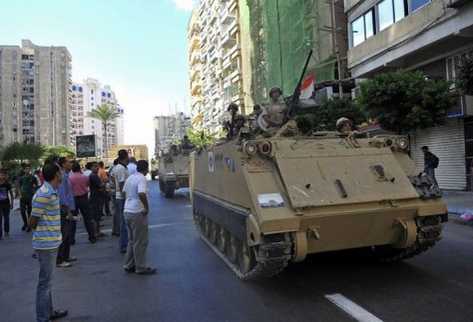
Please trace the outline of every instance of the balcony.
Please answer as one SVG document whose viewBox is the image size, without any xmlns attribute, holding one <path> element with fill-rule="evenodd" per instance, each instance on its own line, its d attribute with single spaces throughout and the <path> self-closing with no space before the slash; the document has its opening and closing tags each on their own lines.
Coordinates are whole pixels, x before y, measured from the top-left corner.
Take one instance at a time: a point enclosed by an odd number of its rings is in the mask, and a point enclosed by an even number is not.
<svg viewBox="0 0 473 322">
<path fill-rule="evenodd" d="M 201 92 L 202 87 L 200 82 L 192 82 L 191 87 L 191 93 L 194 97 L 194 95 L 199 95 Z"/>
<path fill-rule="evenodd" d="M 190 40 L 190 50 L 200 48 L 200 36 L 197 34 L 193 34 Z"/>
<path fill-rule="evenodd" d="M 224 49 L 223 56 L 223 60 L 225 60 L 229 58 L 232 59 L 236 57 L 240 54 L 240 45 L 237 44 L 232 47 L 232 48 L 225 50 Z"/>
<path fill-rule="evenodd" d="M 220 21 L 222 24 L 226 24 L 230 23 L 234 20 L 236 20 L 236 18 L 235 14 L 231 11 L 230 10 L 228 5 L 224 5 L 224 6 L 220 12 Z"/>
<path fill-rule="evenodd" d="M 233 36 L 228 32 L 226 33 L 224 33 L 220 44 L 224 49 L 230 49 L 234 47 L 237 43 L 237 41 L 235 37 Z"/>
<path fill-rule="evenodd" d="M 201 57 L 200 52 L 196 51 L 193 51 L 190 57 L 190 64 L 193 65 L 197 64 L 201 62 Z"/>
</svg>

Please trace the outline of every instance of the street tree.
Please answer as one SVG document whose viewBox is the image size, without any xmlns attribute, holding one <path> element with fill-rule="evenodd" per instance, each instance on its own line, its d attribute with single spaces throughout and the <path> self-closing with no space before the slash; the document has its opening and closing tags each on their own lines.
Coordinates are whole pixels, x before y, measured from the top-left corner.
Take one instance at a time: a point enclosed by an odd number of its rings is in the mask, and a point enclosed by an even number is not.
<svg viewBox="0 0 473 322">
<path fill-rule="evenodd" d="M 187 135 L 191 143 L 197 148 L 203 148 L 207 146 L 211 145 L 215 143 L 217 139 L 215 135 L 212 135 L 209 131 L 203 130 L 200 131 L 196 130 L 190 129 L 187 131 Z"/>
<path fill-rule="evenodd" d="M 103 130 L 104 137 L 103 141 L 104 145 L 104 151 L 108 151 L 108 133 L 109 123 L 120 116 L 120 113 L 115 110 L 111 105 L 106 104 L 102 104 L 88 113 L 88 116 L 96 119 L 101 121 Z"/>
<path fill-rule="evenodd" d="M 66 157 L 74 158 L 75 154 L 71 147 L 63 146 L 45 146 L 44 148 L 43 159 L 47 159 L 51 156 Z"/>
<path fill-rule="evenodd" d="M 383 129 L 401 134 L 406 133 L 412 130 L 421 129 L 444 124 L 446 119 L 448 109 L 453 106 L 455 98 L 453 94 L 450 90 L 451 86 L 449 82 L 442 80 L 434 80 L 427 77 L 420 71 L 413 72 L 397 71 L 398 72 L 384 73 L 374 77 L 361 83 L 361 94 L 358 100 L 366 114 L 369 118 L 378 122 Z"/>
</svg>

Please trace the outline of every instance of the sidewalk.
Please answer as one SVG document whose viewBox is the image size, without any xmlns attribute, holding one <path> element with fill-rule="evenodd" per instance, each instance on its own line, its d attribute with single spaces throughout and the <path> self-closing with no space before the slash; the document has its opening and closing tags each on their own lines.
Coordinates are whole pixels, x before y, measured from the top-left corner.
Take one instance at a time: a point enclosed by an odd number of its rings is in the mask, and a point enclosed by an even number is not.
<svg viewBox="0 0 473 322">
<path fill-rule="evenodd" d="M 447 205 L 449 213 L 456 215 L 461 215 L 466 212 L 469 212 L 473 214 L 473 192 L 457 191 L 443 191 L 443 198 Z"/>
</svg>

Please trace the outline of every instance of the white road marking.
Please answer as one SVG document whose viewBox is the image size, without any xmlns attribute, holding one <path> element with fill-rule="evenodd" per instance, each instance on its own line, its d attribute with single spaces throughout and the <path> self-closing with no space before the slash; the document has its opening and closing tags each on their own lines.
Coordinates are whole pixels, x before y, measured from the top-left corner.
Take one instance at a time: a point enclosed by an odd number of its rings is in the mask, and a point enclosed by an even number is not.
<svg viewBox="0 0 473 322">
<path fill-rule="evenodd" d="M 341 294 L 335 294 L 325 295 L 326 298 L 331 302 L 358 321 L 363 322 L 383 322 L 383 321 L 364 309 Z"/>
<path fill-rule="evenodd" d="M 169 226 L 177 225 L 183 223 L 179 223 L 178 222 L 174 223 L 161 224 L 149 225 L 148 227 L 149 229 L 158 228 Z M 111 233 L 112 231 L 112 229 L 102 229 L 101 232 L 106 233 Z M 85 232 L 83 232 L 78 235 L 86 235 L 89 233 Z"/>
</svg>

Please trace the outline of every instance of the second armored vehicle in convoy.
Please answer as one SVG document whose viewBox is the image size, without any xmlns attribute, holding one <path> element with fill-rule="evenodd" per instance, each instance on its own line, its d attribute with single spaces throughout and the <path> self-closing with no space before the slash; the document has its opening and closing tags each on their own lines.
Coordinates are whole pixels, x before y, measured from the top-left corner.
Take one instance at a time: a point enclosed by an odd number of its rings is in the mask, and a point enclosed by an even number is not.
<svg viewBox="0 0 473 322">
<path fill-rule="evenodd" d="M 158 160 L 158 177 L 160 190 L 164 194 L 166 198 L 173 198 L 174 194 L 177 189 L 189 187 L 189 155 L 193 148 L 182 145 L 171 145 L 168 150 L 160 152 Z"/>
</svg>

